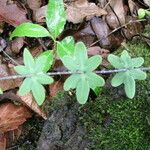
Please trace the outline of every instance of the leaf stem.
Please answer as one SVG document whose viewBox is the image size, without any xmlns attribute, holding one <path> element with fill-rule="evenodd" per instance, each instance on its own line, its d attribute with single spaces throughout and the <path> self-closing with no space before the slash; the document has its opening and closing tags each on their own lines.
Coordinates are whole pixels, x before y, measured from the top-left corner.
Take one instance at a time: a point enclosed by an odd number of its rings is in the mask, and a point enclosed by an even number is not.
<svg viewBox="0 0 150 150">
<path fill-rule="evenodd" d="M 98 70 L 94 72 L 97 74 L 110 74 L 120 72 L 124 72 L 128 70 L 129 69 L 113 69 L 111 70 Z M 20 78 L 30 77 L 33 75 L 29 74 L 27 75 L 16 75 L 8 76 L 0 77 L 0 81 L 5 80 L 19 79 Z M 64 71 L 60 72 L 48 72 L 47 75 L 51 76 L 64 75 L 79 74 L 80 74 L 80 72 L 76 72 L 66 71 L 62 72 Z M 141 68 L 134 68 L 137 69 L 141 69 L 143 71 L 150 71 L 150 67 L 148 68 L 145 67 Z"/>
</svg>

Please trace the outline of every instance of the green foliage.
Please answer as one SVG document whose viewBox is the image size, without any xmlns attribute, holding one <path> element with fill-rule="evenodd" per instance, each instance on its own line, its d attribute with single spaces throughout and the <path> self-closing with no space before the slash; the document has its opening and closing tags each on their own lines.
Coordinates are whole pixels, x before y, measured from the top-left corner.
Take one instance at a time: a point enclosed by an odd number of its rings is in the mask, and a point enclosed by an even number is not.
<svg viewBox="0 0 150 150">
<path fill-rule="evenodd" d="M 117 99 L 115 98 L 115 94 L 113 89 L 103 89 L 103 93 L 100 97 L 93 101 L 88 102 L 82 109 L 81 114 L 82 123 L 87 127 L 88 135 L 87 135 L 92 144 L 92 146 L 88 149 L 101 150 L 150 150 L 150 128 L 147 117 L 148 118 L 150 114 L 150 96 L 149 98 L 150 91 L 150 87 L 148 83 L 149 79 L 145 81 L 141 82 L 137 85 L 137 95 L 131 100 L 127 98 L 121 96 Z"/>
<path fill-rule="evenodd" d="M 29 23 L 24 23 L 20 25 L 16 27 L 16 28 L 12 33 L 10 38 L 12 39 L 14 37 L 18 37 L 16 36 L 21 37 L 25 36 L 30 37 L 46 37 L 50 36 L 50 33 L 43 27 L 37 24 Z"/>
<path fill-rule="evenodd" d="M 150 16 L 150 11 L 148 10 L 147 10 L 140 8 L 138 11 L 138 15 L 139 19 L 143 19 L 146 15 Z"/>
<path fill-rule="evenodd" d="M 144 63 L 144 59 L 141 57 L 135 58 L 131 58 L 128 53 L 127 51 L 123 51 L 121 55 L 121 57 L 116 56 L 112 54 L 111 53 L 108 57 L 108 61 L 117 69 L 122 69 L 120 68 L 128 69 L 127 71 L 118 73 L 114 76 L 111 82 L 112 86 L 116 87 L 122 85 L 120 84 L 124 84 L 126 94 L 129 98 L 133 98 L 135 94 L 135 79 L 140 80 L 145 80 L 146 78 L 146 73 L 139 69 L 138 67 L 139 67 Z"/>
<path fill-rule="evenodd" d="M 53 79 L 45 73 L 50 69 L 53 59 L 52 61 L 52 57 L 53 58 L 51 53 L 48 51 L 44 53 L 35 59 L 34 59 L 30 53 L 26 48 L 24 51 L 23 57 L 24 59 L 24 66 L 21 65 L 14 68 L 17 73 L 21 75 L 25 75 L 26 77 L 26 79 L 25 79 L 20 87 L 19 92 L 20 95 L 24 95 L 32 91 L 34 97 L 38 104 L 41 105 L 43 102 L 45 98 L 45 90 L 43 86 L 43 85 L 47 84 L 51 84 L 53 81 Z M 51 62 L 51 63 L 47 63 L 47 62 Z"/>
<path fill-rule="evenodd" d="M 49 0 L 47 12 L 46 17 L 46 22 L 49 30 L 53 37 L 55 38 L 63 31 L 65 23 L 66 23 L 66 16 L 64 7 L 63 0 Z"/>
<path fill-rule="evenodd" d="M 37 37 L 50 37 L 54 42 L 54 51 L 47 51 L 43 53 L 38 57 L 34 59 L 28 50 L 24 50 L 24 62 L 25 66 L 16 66 L 15 69 L 18 73 L 27 77 L 24 81 L 20 88 L 19 92 L 23 95 L 31 91 L 32 91 L 33 95 L 37 101 L 40 106 L 45 98 L 45 90 L 42 84 L 49 84 L 53 82 L 52 78 L 46 75 L 46 73 L 50 68 L 53 62 L 53 52 L 56 57 L 55 53 L 56 53 L 55 47 L 57 50 L 57 54 L 60 58 L 67 69 L 73 73 L 64 83 L 64 89 L 67 91 L 71 89 L 76 89 L 76 93 L 77 99 L 80 104 L 85 104 L 88 98 L 90 90 L 91 89 L 96 92 L 97 87 L 102 87 L 105 83 L 103 78 L 94 73 L 94 70 L 99 66 L 103 59 L 99 56 L 94 56 L 88 59 L 87 52 L 85 45 L 81 42 L 75 43 L 73 37 L 69 36 L 59 42 L 55 40 L 61 33 L 63 31 L 66 21 L 66 17 L 63 0 L 49 0 L 46 15 L 46 23 L 49 31 L 43 27 L 37 24 L 29 23 L 24 23 L 18 26 L 12 33 L 11 38 L 18 36 Z M 135 94 L 135 79 L 142 80 L 146 79 L 146 74 L 138 68 L 143 64 L 144 60 L 140 57 L 131 59 L 127 52 L 128 51 L 123 51 L 121 57 L 116 56 L 111 54 L 108 59 L 113 66 L 118 69 L 129 69 L 125 72 L 117 73 L 112 80 L 112 86 L 116 87 L 124 83 L 126 93 L 129 98 L 133 98 Z M 148 11 L 144 10 L 145 14 L 148 14 Z"/>
<path fill-rule="evenodd" d="M 73 55 L 72 56 L 68 55 L 70 56 L 67 55 L 62 58 L 63 63 L 73 74 L 65 81 L 64 85 L 64 89 L 67 91 L 71 89 L 76 89 L 76 93 L 77 99 L 80 104 L 85 104 L 88 98 L 90 88 L 94 89 L 99 86 L 103 86 L 105 82 L 104 79 L 93 72 L 100 64 L 102 60 L 103 59 L 99 56 L 94 56 L 88 59 L 87 52 L 87 50 L 84 44 L 85 43 L 79 42 L 75 44 L 75 50 Z"/>
<path fill-rule="evenodd" d="M 60 58 L 62 58 L 66 55 L 72 55 L 74 53 L 75 49 L 75 44 L 74 40 L 72 36 L 69 36 L 67 37 L 60 42 L 57 43 L 57 53 Z"/>
</svg>

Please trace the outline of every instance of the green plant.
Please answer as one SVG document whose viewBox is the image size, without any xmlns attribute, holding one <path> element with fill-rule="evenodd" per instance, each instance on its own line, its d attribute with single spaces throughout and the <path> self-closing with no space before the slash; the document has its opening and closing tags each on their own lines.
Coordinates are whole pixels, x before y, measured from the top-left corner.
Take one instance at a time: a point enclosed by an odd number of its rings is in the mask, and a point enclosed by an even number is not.
<svg viewBox="0 0 150 150">
<path fill-rule="evenodd" d="M 24 23 L 18 26 L 12 33 L 10 38 L 19 36 L 36 37 L 49 37 L 53 40 L 54 44 L 53 50 L 44 52 L 38 57 L 34 59 L 33 58 L 30 53 L 26 48 L 24 51 L 24 62 L 25 66 L 16 66 L 15 69 L 17 73 L 23 75 L 25 79 L 18 92 L 22 95 L 26 94 L 32 90 L 33 95 L 40 106 L 42 104 L 45 98 L 45 90 L 42 84 L 49 84 L 53 82 L 53 79 L 47 75 L 47 72 L 50 68 L 53 62 L 53 57 L 57 54 L 62 61 L 64 65 L 72 75 L 65 81 L 64 85 L 64 89 L 67 91 L 71 89 L 76 89 L 76 93 L 77 99 L 80 104 L 84 104 L 87 101 L 90 89 L 94 90 L 98 87 L 104 86 L 105 82 L 103 78 L 95 73 L 94 70 L 99 66 L 103 59 L 99 56 L 94 56 L 88 59 L 87 50 L 83 42 L 79 42 L 75 44 L 73 37 L 69 36 L 61 41 L 57 41 L 56 39 L 60 34 L 63 30 L 66 22 L 66 16 L 64 7 L 63 0 L 49 0 L 48 5 L 46 16 L 46 22 L 48 30 L 40 25 L 31 23 Z M 141 80 L 146 78 L 146 74 L 139 69 L 138 69 L 144 61 L 142 58 L 135 58 L 131 59 L 127 52 L 128 51 L 124 51 L 120 58 L 111 54 L 108 59 L 113 66 L 118 69 L 126 69 L 126 72 L 121 72 L 116 74 L 112 81 L 112 85 L 116 87 L 123 83 L 125 86 L 125 90 L 128 97 L 132 99 L 135 94 L 135 79 Z"/>
<path fill-rule="evenodd" d="M 35 59 L 34 59 L 30 53 L 26 48 L 24 51 L 23 57 L 24 59 L 24 66 L 21 65 L 14 68 L 17 73 L 22 75 L 26 75 L 27 76 L 20 87 L 19 92 L 22 95 L 24 95 L 32 91 L 33 95 L 35 98 L 38 104 L 41 105 L 43 102 L 45 98 L 45 90 L 43 86 L 43 84 L 50 84 L 53 82 L 53 78 L 52 78 L 45 73 L 49 70 L 50 66 L 51 67 L 53 56 L 52 58 L 52 53 L 47 51 Z"/>
<path fill-rule="evenodd" d="M 138 15 L 139 19 L 143 19 L 146 15 L 150 16 L 150 11 L 148 10 L 147 10 L 140 8 L 138 11 Z"/>
<path fill-rule="evenodd" d="M 102 58 L 99 56 L 94 56 L 88 59 L 87 52 L 87 50 L 84 44 L 85 43 L 79 42 L 75 44 L 75 51 L 73 56 L 64 56 L 62 59 L 63 63 L 73 74 L 65 81 L 64 85 L 64 89 L 67 91 L 71 89 L 76 89 L 77 100 L 78 100 L 80 104 L 85 104 L 88 98 L 90 88 L 94 90 L 96 87 L 103 86 L 105 83 L 104 79 L 93 72 L 100 64 L 102 62 Z"/>
<path fill-rule="evenodd" d="M 112 54 L 111 53 L 108 57 L 108 61 L 116 68 L 119 69 L 123 68 L 128 69 L 124 72 L 120 72 L 116 74 L 113 78 L 111 82 L 112 86 L 116 87 L 122 85 L 120 84 L 124 84 L 126 94 L 129 98 L 133 98 L 135 94 L 135 79 L 140 80 L 145 80 L 146 78 L 146 73 L 144 72 L 140 69 L 138 68 L 144 63 L 144 59 L 141 57 L 135 58 L 131 58 L 128 53 L 128 52 L 124 50 L 121 55 L 121 57 L 116 56 Z"/>
</svg>

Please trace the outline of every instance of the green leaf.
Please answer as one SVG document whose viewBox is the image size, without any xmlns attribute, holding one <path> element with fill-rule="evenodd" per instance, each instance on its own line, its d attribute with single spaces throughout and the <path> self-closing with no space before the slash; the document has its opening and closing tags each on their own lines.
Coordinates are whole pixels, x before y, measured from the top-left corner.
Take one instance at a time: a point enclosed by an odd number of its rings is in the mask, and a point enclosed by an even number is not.
<svg viewBox="0 0 150 150">
<path fill-rule="evenodd" d="M 25 66 L 29 69 L 30 73 L 32 73 L 34 69 L 35 65 L 34 58 L 33 57 L 29 51 L 29 50 L 25 48 L 24 50 L 23 57 Z"/>
<path fill-rule="evenodd" d="M 44 73 L 45 71 L 45 73 L 49 70 L 53 63 L 53 52 L 49 50 L 44 52 L 36 58 L 39 59 L 40 57 L 44 57 L 45 58 L 45 62 L 43 70 Z"/>
<path fill-rule="evenodd" d="M 76 89 L 76 93 L 77 99 L 80 104 L 85 104 L 87 102 L 90 90 L 90 88 L 88 82 L 84 79 L 86 78 L 82 78 L 81 81 L 82 82 L 79 82 Z"/>
<path fill-rule="evenodd" d="M 20 65 L 19 66 L 15 66 L 14 69 L 18 74 L 25 75 L 29 74 L 29 70 L 25 67 L 27 66 Z"/>
<path fill-rule="evenodd" d="M 37 37 L 35 38 L 40 37 L 46 37 L 50 36 L 50 33 L 43 27 L 37 24 L 29 23 L 24 23 L 20 25 L 16 27 L 16 28 L 12 33 L 10 37 L 12 39 L 14 37 L 25 37 L 23 36 L 32 37 Z"/>
<path fill-rule="evenodd" d="M 129 73 L 127 76 L 126 74 L 126 77 L 124 81 L 125 91 L 125 92 L 127 96 L 128 97 L 132 99 L 134 97 L 135 93 L 135 81 L 133 77 L 132 76 L 131 77 Z"/>
<path fill-rule="evenodd" d="M 51 77 L 46 74 L 42 73 L 43 74 L 40 74 L 36 77 L 37 81 L 41 84 L 50 84 L 54 82 L 52 81 L 54 81 L 52 77 Z"/>
<path fill-rule="evenodd" d="M 83 42 L 79 42 L 75 44 L 75 54 L 74 54 L 77 58 L 79 60 L 80 64 L 84 63 L 86 62 L 84 61 L 88 59 L 87 50 L 87 49 L 84 43 Z"/>
<path fill-rule="evenodd" d="M 3 92 L 1 88 L 0 89 L 0 94 L 3 94 Z"/>
<path fill-rule="evenodd" d="M 23 96 L 30 92 L 31 88 L 32 82 L 31 78 L 26 78 L 23 82 L 19 89 L 19 94 Z"/>
<path fill-rule="evenodd" d="M 37 73 L 43 72 L 44 68 L 46 64 L 46 56 L 41 56 L 43 57 L 39 57 L 35 59 L 35 63 L 34 72 Z"/>
<path fill-rule="evenodd" d="M 138 15 L 139 19 L 143 19 L 145 16 L 146 15 L 145 10 L 141 8 L 141 9 L 138 10 Z"/>
<path fill-rule="evenodd" d="M 124 66 L 124 64 L 123 63 L 119 57 L 112 54 L 109 54 L 108 59 L 108 60 L 112 66 L 118 69 L 125 67 Z"/>
<path fill-rule="evenodd" d="M 134 70 L 130 70 L 130 75 L 135 79 L 141 80 L 145 80 L 147 76 L 145 72 L 144 72 L 139 69 L 132 69 Z"/>
<path fill-rule="evenodd" d="M 131 59 L 132 63 L 132 67 L 139 67 L 144 63 L 144 59 L 141 57 L 137 57 L 139 58 L 133 58 Z"/>
<path fill-rule="evenodd" d="M 32 84 L 31 89 L 34 97 L 38 104 L 38 105 L 42 105 L 45 99 L 45 89 L 44 88 L 40 83 L 33 79 L 32 82 L 33 80 Z"/>
<path fill-rule="evenodd" d="M 57 43 L 57 52 L 58 56 L 62 59 L 65 55 L 73 55 L 75 48 L 75 44 L 74 40 L 72 36 L 69 36 L 67 37 L 60 42 Z"/>
<path fill-rule="evenodd" d="M 66 23 L 66 16 L 64 6 L 63 0 L 49 0 L 48 5 L 46 17 L 46 22 L 50 32 L 55 39 L 62 31 L 63 31 L 65 23 Z"/>
<path fill-rule="evenodd" d="M 88 81 L 89 87 L 93 89 L 96 89 L 94 88 L 99 87 L 104 86 L 105 82 L 103 78 L 100 76 L 92 72 L 88 73 L 86 73 L 86 77 Z"/>
<path fill-rule="evenodd" d="M 64 56 L 62 60 L 63 63 L 66 68 L 73 72 L 77 70 L 78 70 L 77 63 L 75 59 L 73 57 L 69 56 Z"/>
<path fill-rule="evenodd" d="M 80 79 L 80 75 L 74 74 L 71 75 L 71 76 L 67 78 L 64 84 L 64 89 L 65 91 L 69 91 L 71 89 L 75 89 Z"/>
<path fill-rule="evenodd" d="M 101 63 L 102 61 L 102 57 L 97 55 L 94 56 L 90 58 L 86 61 L 86 71 L 92 71 L 96 69 Z"/>
<path fill-rule="evenodd" d="M 125 73 L 123 72 L 122 72 L 115 74 L 116 75 L 112 78 L 111 82 L 111 85 L 114 87 L 120 86 L 124 81 L 125 77 Z"/>
<path fill-rule="evenodd" d="M 126 50 L 124 50 L 121 55 L 121 57 L 120 57 L 124 64 L 124 68 L 128 68 L 132 67 L 132 60 L 129 54 Z"/>
</svg>

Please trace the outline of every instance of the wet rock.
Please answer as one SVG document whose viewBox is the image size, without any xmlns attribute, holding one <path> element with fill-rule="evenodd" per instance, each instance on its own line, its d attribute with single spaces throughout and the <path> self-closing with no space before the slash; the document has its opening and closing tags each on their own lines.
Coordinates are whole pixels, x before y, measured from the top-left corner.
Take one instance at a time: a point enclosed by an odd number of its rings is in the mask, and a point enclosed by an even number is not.
<svg viewBox="0 0 150 150">
<path fill-rule="evenodd" d="M 55 106 L 57 107 L 52 109 L 54 110 L 50 112 L 48 119 L 45 123 L 41 136 L 38 143 L 37 150 L 84 150 L 89 144 L 89 143 L 85 138 L 86 134 L 86 130 L 84 128 L 79 122 L 79 116 L 78 112 L 79 108 L 80 105 L 75 101 L 77 100 L 72 100 L 71 98 L 67 96 L 67 98 L 65 95 L 65 98 L 57 100 L 57 103 L 55 100 L 56 105 Z"/>
</svg>

